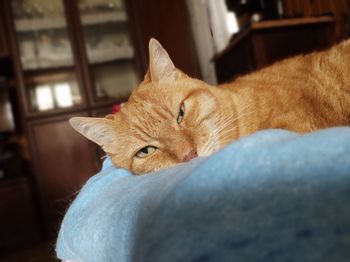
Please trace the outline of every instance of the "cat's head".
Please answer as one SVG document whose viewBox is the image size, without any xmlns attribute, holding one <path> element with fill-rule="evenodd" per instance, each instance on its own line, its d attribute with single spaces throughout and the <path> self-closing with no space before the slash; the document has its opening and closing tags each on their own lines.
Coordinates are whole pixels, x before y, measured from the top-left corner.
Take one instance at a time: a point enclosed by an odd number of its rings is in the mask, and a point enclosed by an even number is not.
<svg viewBox="0 0 350 262">
<path fill-rule="evenodd" d="M 102 147 L 116 166 L 126 168 L 136 174 L 146 173 L 188 161 L 197 156 L 207 156 L 222 146 L 219 135 L 220 129 L 219 123 L 223 121 L 222 116 L 219 112 L 220 104 L 211 86 L 199 80 L 191 78 L 176 68 L 165 50 L 156 40 L 151 39 L 149 46 L 150 62 L 148 71 L 142 83 L 134 90 L 129 99 L 118 113 L 102 118 L 74 117 L 70 121 L 71 125 L 79 132 Z"/>
</svg>

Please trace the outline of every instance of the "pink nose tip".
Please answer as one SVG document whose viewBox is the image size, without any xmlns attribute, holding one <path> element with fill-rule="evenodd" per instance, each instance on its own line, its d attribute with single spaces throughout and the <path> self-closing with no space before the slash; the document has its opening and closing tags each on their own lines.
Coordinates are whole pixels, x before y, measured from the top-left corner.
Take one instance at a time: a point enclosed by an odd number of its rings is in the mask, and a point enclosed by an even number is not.
<svg viewBox="0 0 350 262">
<path fill-rule="evenodd" d="M 183 162 L 187 162 L 191 160 L 196 157 L 197 157 L 197 151 L 193 149 L 194 150 L 192 150 L 185 155 L 183 159 Z"/>
</svg>

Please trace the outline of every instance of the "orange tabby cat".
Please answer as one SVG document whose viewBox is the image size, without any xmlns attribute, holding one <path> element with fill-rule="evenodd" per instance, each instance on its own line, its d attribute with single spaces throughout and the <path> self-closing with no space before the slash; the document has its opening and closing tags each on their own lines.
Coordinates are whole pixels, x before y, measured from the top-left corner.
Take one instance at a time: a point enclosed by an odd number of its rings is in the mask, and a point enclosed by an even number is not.
<svg viewBox="0 0 350 262">
<path fill-rule="evenodd" d="M 350 124 L 350 41 L 346 41 L 329 50 L 284 60 L 257 72 L 238 78 L 234 82 L 215 87 L 196 79 L 191 78 L 175 68 L 167 53 L 156 40 L 151 39 L 149 46 L 150 62 L 149 69 L 143 81 L 133 92 L 121 111 L 105 118 L 95 118 L 75 117 L 70 120 L 71 125 L 79 132 L 102 147 L 116 166 L 126 168 L 138 175 L 188 161 L 197 156 L 207 156 L 239 137 L 267 128 L 282 128 L 300 132 L 306 132 L 331 126 Z"/>
</svg>

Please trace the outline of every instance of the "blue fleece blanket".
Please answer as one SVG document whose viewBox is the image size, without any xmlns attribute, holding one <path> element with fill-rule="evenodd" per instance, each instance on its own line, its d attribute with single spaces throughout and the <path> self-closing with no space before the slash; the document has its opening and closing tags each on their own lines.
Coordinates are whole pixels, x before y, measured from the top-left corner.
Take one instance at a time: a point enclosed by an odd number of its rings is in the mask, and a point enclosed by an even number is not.
<svg viewBox="0 0 350 262">
<path fill-rule="evenodd" d="M 83 188 L 69 209 L 64 219 L 60 230 L 56 248 L 58 257 L 66 260 L 91 262 L 123 261 L 276 261 L 350 261 L 350 127 L 328 129 L 304 135 L 281 130 L 266 130 L 236 141 L 208 158 L 199 158 L 177 167 L 143 176 L 134 176 L 124 170 L 113 167 L 109 159 L 105 161 L 101 172 L 90 179 Z"/>
</svg>

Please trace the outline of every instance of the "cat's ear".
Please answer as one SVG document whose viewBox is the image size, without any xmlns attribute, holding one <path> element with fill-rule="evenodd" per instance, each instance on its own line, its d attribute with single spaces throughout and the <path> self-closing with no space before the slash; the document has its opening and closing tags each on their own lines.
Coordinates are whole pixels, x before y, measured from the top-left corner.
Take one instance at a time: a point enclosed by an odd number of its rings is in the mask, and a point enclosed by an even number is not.
<svg viewBox="0 0 350 262">
<path fill-rule="evenodd" d="M 145 80 L 158 81 L 162 79 L 176 79 L 177 75 L 177 70 L 174 65 L 167 52 L 155 38 L 151 38 L 149 45 L 149 69 L 145 76 Z"/>
<path fill-rule="evenodd" d="M 105 148 L 112 144 L 115 139 L 115 131 L 113 127 L 113 120 L 104 118 L 82 117 L 74 117 L 69 120 L 69 122 L 73 128 L 87 138 L 99 145 L 103 148 Z"/>
<path fill-rule="evenodd" d="M 144 80 L 143 81 L 147 83 L 147 82 L 151 82 L 152 81 L 150 71 L 150 70 L 149 68 L 144 76 Z"/>
</svg>

